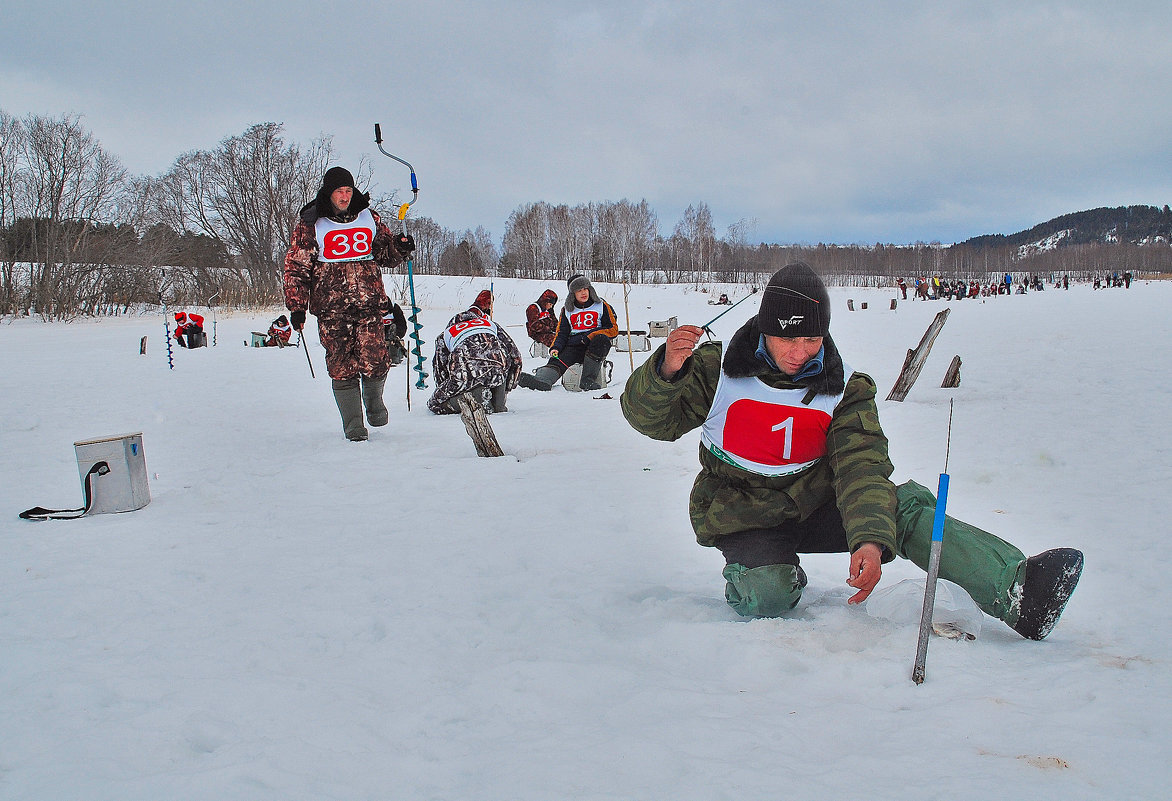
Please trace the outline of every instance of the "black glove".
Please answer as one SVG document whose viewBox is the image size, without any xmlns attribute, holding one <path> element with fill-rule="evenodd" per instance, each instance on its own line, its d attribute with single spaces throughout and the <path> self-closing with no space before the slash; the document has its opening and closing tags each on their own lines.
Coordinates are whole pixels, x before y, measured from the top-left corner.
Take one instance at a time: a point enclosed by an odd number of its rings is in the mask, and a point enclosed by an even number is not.
<svg viewBox="0 0 1172 801">
<path fill-rule="evenodd" d="M 298 310 L 296 311 L 292 311 L 289 318 L 291 326 L 297 331 L 301 331 L 304 325 L 306 317 L 306 312 L 303 310 Z"/>
<path fill-rule="evenodd" d="M 393 236 L 393 243 L 395 248 L 404 258 L 408 258 L 412 254 L 416 247 L 413 239 L 409 234 L 403 233 Z"/>
</svg>

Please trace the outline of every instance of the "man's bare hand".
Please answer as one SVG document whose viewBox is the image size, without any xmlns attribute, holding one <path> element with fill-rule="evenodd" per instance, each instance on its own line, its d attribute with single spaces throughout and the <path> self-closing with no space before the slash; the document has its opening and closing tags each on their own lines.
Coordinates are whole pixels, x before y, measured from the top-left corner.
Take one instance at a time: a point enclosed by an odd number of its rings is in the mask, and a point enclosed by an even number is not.
<svg viewBox="0 0 1172 801">
<path fill-rule="evenodd" d="M 882 548 L 877 544 L 868 542 L 863 544 L 851 555 L 850 566 L 850 575 L 847 581 L 848 585 L 860 590 L 848 600 L 848 604 L 858 604 L 865 600 L 879 582 L 881 578 Z"/>
<path fill-rule="evenodd" d="M 660 376 L 666 380 L 671 380 L 679 371 L 685 362 L 691 355 L 704 333 L 703 329 L 697 326 L 685 325 L 673 330 L 667 338 L 664 361 L 659 370 Z"/>
</svg>

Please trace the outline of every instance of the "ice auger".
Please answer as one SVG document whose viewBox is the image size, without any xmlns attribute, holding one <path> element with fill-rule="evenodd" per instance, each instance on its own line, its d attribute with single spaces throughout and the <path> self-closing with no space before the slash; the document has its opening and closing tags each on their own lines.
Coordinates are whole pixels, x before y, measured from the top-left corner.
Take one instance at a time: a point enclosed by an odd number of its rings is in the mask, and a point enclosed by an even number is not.
<svg viewBox="0 0 1172 801">
<path fill-rule="evenodd" d="M 415 358 L 414 369 L 419 374 L 415 386 L 420 389 L 426 388 L 425 380 L 429 375 L 423 370 L 424 358 L 421 350 L 422 342 L 419 332 L 423 327 L 418 320 L 420 309 L 416 304 L 413 280 L 413 259 L 409 256 L 406 263 L 411 310 L 408 320 L 413 328 L 408 335 L 414 342 L 410 352 Z M 375 123 L 375 141 L 378 148 L 384 155 L 406 166 L 410 171 L 412 199 L 399 206 L 397 215 L 400 222 L 402 234 L 407 235 L 405 219 L 409 207 L 417 201 L 419 192 L 415 170 L 410 163 L 388 152 L 383 148 L 380 124 Z"/>
<path fill-rule="evenodd" d="M 163 312 L 165 327 L 165 340 L 167 355 L 168 366 L 169 370 L 174 370 L 174 363 L 171 338 L 169 313 L 165 298 L 166 272 L 160 268 L 159 287 L 158 295 L 159 297 L 159 302 Z"/>
</svg>

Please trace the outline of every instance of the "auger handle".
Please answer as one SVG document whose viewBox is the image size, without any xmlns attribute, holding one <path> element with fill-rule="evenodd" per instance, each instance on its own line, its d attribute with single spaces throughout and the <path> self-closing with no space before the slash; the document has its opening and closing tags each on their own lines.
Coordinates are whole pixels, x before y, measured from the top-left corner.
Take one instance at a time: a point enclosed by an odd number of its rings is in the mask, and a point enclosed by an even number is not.
<svg viewBox="0 0 1172 801">
<path fill-rule="evenodd" d="M 412 165 L 405 160 L 389 152 L 383 148 L 382 143 L 381 126 L 377 122 L 375 125 L 375 142 L 380 152 L 384 155 L 406 166 L 410 172 L 411 189 L 413 194 L 412 199 L 408 202 L 400 206 L 398 212 L 398 218 L 402 224 L 403 232 L 406 233 L 405 218 L 408 208 L 417 201 L 419 191 L 416 174 Z"/>
</svg>

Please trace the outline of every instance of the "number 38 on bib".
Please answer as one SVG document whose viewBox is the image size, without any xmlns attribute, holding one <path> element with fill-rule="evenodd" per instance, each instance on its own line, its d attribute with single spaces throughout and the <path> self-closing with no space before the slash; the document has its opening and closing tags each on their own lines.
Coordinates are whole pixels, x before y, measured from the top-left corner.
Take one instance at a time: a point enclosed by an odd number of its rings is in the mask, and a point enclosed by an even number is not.
<svg viewBox="0 0 1172 801">
<path fill-rule="evenodd" d="M 324 262 L 359 261 L 373 259 L 372 247 L 376 231 L 375 221 L 369 209 L 364 209 L 353 222 L 339 223 L 325 217 L 319 218 L 315 225 L 315 234 L 318 250 L 318 260 Z"/>
</svg>

